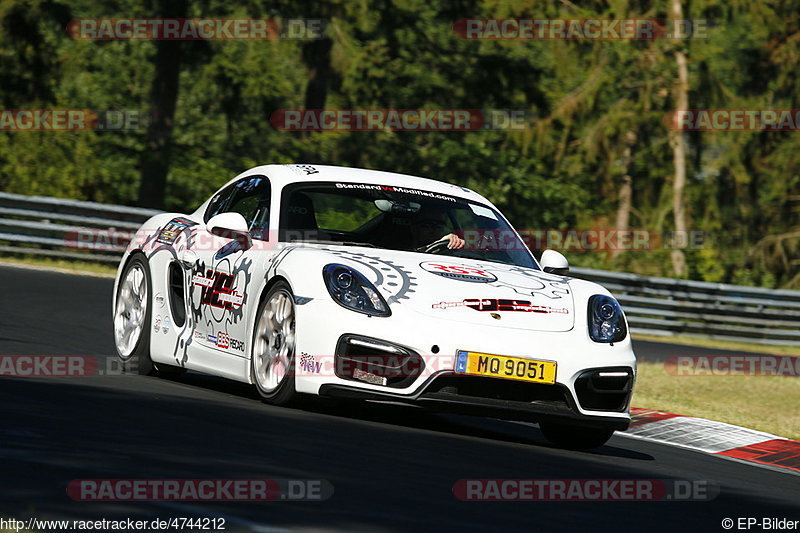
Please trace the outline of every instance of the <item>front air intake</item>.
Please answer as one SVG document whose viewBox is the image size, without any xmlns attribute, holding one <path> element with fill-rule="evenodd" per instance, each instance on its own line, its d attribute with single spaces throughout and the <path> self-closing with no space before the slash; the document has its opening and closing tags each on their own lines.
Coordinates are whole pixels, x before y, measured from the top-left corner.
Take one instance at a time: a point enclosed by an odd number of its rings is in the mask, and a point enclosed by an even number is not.
<svg viewBox="0 0 800 533">
<path fill-rule="evenodd" d="M 358 335 L 343 335 L 337 344 L 335 370 L 336 376 L 344 379 L 380 385 L 395 388 L 404 388 L 410 386 L 421 373 L 425 366 L 423 359 L 415 352 L 405 347 L 377 339 Z"/>
<path fill-rule="evenodd" d="M 169 266 L 168 272 L 169 288 L 169 305 L 174 324 L 176 328 L 180 328 L 184 326 L 186 319 L 186 305 L 184 285 L 184 271 L 178 262 L 172 262 Z"/>
<path fill-rule="evenodd" d="M 599 411 L 624 412 L 627 408 L 633 386 L 633 374 L 632 369 L 625 367 L 586 370 L 575 380 L 575 389 L 578 401 L 583 409 Z"/>
</svg>

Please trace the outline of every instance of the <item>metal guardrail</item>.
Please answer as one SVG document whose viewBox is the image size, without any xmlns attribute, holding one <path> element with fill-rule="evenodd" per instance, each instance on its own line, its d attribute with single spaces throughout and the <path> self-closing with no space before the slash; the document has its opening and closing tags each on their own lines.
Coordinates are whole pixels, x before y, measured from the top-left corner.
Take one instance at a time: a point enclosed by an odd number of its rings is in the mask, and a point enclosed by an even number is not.
<svg viewBox="0 0 800 533">
<path fill-rule="evenodd" d="M 646 276 L 573 267 L 572 275 L 599 283 L 612 292 L 622 305 L 633 333 L 665 336 L 683 334 L 725 340 L 762 344 L 800 346 L 800 291 L 788 290 L 775 290 L 735 285 Z"/>
<path fill-rule="evenodd" d="M 117 263 L 131 236 L 145 220 L 162 211 L 148 209 L 38 196 L 30 196 L 0 192 L 0 253 L 26 254 L 66 259 L 110 263 Z"/>
<path fill-rule="evenodd" d="M 594 281 L 606 287 L 618 298 L 626 313 L 632 332 L 663 336 L 683 334 L 719 339 L 778 345 L 800 345 L 800 291 L 767 289 L 733 285 L 664 278 L 573 267 L 570 272 L 576 277 Z M 0 253 L 29 254 L 67 259 L 116 263 L 129 238 L 145 220 L 162 211 L 46 197 L 20 195 L 0 192 Z"/>
</svg>

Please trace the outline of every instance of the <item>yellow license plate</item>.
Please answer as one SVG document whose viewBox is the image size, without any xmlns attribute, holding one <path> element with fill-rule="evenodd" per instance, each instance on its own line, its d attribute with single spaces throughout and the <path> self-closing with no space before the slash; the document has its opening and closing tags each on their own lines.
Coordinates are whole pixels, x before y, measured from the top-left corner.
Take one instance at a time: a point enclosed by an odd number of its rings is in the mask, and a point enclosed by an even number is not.
<svg viewBox="0 0 800 533">
<path fill-rule="evenodd" d="M 536 360 L 466 351 L 459 350 L 456 355 L 455 371 L 458 373 L 508 379 L 547 384 L 554 384 L 556 378 L 557 362 Z"/>
</svg>

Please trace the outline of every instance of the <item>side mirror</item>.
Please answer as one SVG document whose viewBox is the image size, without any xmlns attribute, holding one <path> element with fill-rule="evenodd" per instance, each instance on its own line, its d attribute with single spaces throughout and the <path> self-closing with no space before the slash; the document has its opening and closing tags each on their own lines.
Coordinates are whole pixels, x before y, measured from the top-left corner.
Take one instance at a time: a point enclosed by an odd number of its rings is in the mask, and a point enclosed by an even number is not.
<svg viewBox="0 0 800 533">
<path fill-rule="evenodd" d="M 569 272 L 569 265 L 568 261 L 564 255 L 554 250 L 548 249 L 543 252 L 540 259 L 540 263 L 544 271 L 545 272 L 563 276 Z"/>
<path fill-rule="evenodd" d="M 235 239 L 245 248 L 249 248 L 251 244 L 248 223 L 240 213 L 232 212 L 227 212 L 216 215 L 209 220 L 207 224 L 207 228 L 213 235 L 229 239 Z"/>
</svg>

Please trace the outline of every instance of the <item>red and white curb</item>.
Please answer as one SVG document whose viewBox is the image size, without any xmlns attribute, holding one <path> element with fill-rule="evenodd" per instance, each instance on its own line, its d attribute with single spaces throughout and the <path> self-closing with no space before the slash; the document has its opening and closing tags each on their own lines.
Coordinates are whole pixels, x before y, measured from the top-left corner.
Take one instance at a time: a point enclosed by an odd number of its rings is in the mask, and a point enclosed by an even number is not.
<svg viewBox="0 0 800 533">
<path fill-rule="evenodd" d="M 631 408 L 632 423 L 630 428 L 621 435 L 659 443 L 663 443 L 742 461 L 783 469 L 800 473 L 800 442 L 779 437 L 774 435 L 721 422 L 640 408 Z"/>
</svg>

